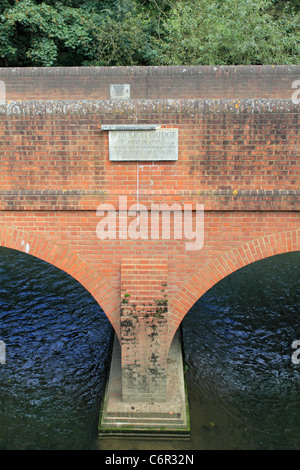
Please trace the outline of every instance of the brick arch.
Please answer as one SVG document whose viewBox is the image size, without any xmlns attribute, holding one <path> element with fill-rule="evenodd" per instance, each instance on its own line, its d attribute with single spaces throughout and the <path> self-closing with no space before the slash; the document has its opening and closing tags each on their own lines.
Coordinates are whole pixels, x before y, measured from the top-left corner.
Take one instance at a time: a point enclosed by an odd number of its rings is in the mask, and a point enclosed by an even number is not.
<svg viewBox="0 0 300 470">
<path fill-rule="evenodd" d="M 101 307 L 118 335 L 119 335 L 119 299 L 116 293 L 111 287 L 108 281 L 103 278 L 97 269 L 92 267 L 81 257 L 67 247 L 56 243 L 43 237 L 12 227 L 0 226 L 0 246 L 27 253 L 35 257 L 47 262 L 65 272 L 78 281 L 93 297 Z"/>
<path fill-rule="evenodd" d="M 170 342 L 184 317 L 197 300 L 219 281 L 235 271 L 243 267 L 256 261 L 276 255 L 300 250 L 300 230 L 291 230 L 272 234 L 253 240 L 236 247 L 217 258 L 209 262 L 187 281 L 185 285 L 176 293 L 169 303 L 169 319 L 170 323 L 169 332 L 169 336 Z"/>
</svg>

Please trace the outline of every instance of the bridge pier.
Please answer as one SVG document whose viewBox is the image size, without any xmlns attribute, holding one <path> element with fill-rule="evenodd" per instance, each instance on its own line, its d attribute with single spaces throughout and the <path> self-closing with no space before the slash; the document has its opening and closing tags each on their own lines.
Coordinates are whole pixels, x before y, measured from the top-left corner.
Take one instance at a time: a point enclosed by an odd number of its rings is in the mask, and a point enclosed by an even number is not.
<svg viewBox="0 0 300 470">
<path fill-rule="evenodd" d="M 122 400 L 127 401 L 138 400 L 139 402 L 153 400 L 157 402 L 162 402 L 166 401 L 167 386 L 167 354 L 165 341 L 167 332 L 167 326 L 166 319 L 147 319 L 140 317 L 135 320 L 125 319 L 121 319 L 122 382 Z"/>
<path fill-rule="evenodd" d="M 156 261 L 148 260 L 123 260 L 121 268 L 121 300 L 120 341 L 115 337 L 109 378 L 102 408 L 99 426 L 99 433 L 103 435 L 134 434 L 178 434 L 182 436 L 189 434 L 189 426 L 186 391 L 185 386 L 180 331 L 176 334 L 169 352 L 167 315 L 168 311 L 168 292 L 167 288 L 168 274 L 167 262 L 163 260 Z"/>
<path fill-rule="evenodd" d="M 149 259 L 135 260 L 122 260 L 121 271 L 121 300 L 120 323 L 120 334 L 122 365 L 122 400 L 127 401 L 135 400 L 142 401 L 154 400 L 162 402 L 166 400 L 166 393 L 167 343 L 167 335 L 168 291 L 167 287 L 168 279 L 168 266 L 165 260 L 158 261 Z"/>
<path fill-rule="evenodd" d="M 131 400 L 128 396 L 124 401 L 122 390 L 123 380 L 121 362 L 121 344 L 115 335 L 108 380 L 100 413 L 98 431 L 99 436 L 132 436 L 136 435 L 143 436 L 172 437 L 188 438 L 190 434 L 189 413 L 187 396 L 184 377 L 184 370 L 180 332 L 178 331 L 173 339 L 168 356 L 166 372 L 166 393 L 164 401 L 153 399 L 147 400 L 145 394 L 139 395 L 139 393 L 133 394 Z"/>
</svg>

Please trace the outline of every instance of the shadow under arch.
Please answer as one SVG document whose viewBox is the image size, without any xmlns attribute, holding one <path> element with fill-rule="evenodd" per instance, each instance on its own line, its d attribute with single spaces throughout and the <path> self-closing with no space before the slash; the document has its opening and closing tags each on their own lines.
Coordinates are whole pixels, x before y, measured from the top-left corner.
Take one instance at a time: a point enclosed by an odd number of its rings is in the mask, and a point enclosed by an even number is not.
<svg viewBox="0 0 300 470">
<path fill-rule="evenodd" d="M 247 242 L 234 248 L 215 259 L 214 259 L 198 270 L 198 272 L 189 279 L 170 301 L 169 310 L 169 319 L 170 323 L 169 332 L 169 345 L 170 345 L 177 330 L 183 319 L 195 302 L 217 283 L 232 273 L 243 267 L 252 263 L 275 255 L 292 252 L 300 250 L 300 229 L 295 229 L 271 234 Z"/>
<path fill-rule="evenodd" d="M 116 293 L 112 288 L 109 282 L 103 278 L 99 271 L 92 267 L 81 257 L 64 245 L 60 245 L 39 235 L 34 234 L 12 227 L 8 227 L 3 224 L 0 228 L 0 246 L 16 250 L 30 255 L 47 262 L 65 272 L 79 282 L 92 296 L 101 307 L 111 324 L 115 332 L 119 337 L 119 299 Z"/>
</svg>

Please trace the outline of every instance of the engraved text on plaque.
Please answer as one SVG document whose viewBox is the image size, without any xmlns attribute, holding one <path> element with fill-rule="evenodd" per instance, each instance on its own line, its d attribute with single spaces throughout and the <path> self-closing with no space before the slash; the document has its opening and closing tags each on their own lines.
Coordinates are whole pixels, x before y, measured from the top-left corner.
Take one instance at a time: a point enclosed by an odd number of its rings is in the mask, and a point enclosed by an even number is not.
<svg viewBox="0 0 300 470">
<path fill-rule="evenodd" d="M 111 161 L 167 161 L 178 160 L 178 129 L 173 129 L 141 130 L 125 130 L 109 131 L 109 157 Z"/>
</svg>

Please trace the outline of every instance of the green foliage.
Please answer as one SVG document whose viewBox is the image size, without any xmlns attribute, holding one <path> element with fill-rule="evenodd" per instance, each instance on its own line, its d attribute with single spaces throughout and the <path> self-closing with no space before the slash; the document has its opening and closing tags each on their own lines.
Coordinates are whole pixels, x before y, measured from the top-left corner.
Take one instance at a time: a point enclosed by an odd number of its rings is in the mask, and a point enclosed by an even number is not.
<svg viewBox="0 0 300 470">
<path fill-rule="evenodd" d="M 96 34 L 98 49 L 97 58 L 93 63 L 97 65 L 124 66 L 143 64 L 147 55 L 147 51 L 150 47 L 149 38 L 149 33 L 151 25 L 150 19 L 146 13 L 138 10 L 138 4 L 133 0 L 121 0 L 114 3 L 113 8 L 104 10 L 105 15 Z"/>
<path fill-rule="evenodd" d="M 16 0 L 14 4 L 5 9 L 1 15 L 0 32 L 0 55 L 1 65 L 40 66 L 64 65 L 66 55 L 72 56 L 73 65 L 80 64 L 84 58 L 89 58 L 95 53 L 93 32 L 94 28 L 91 21 L 91 16 L 78 9 L 64 5 L 60 2 L 53 2 L 53 6 L 43 2 L 38 3 L 31 0 Z"/>
<path fill-rule="evenodd" d="M 158 58 L 160 63 L 168 65 L 192 64 L 199 65 L 208 65 L 265 64 L 300 63 L 300 53 L 299 14 L 283 12 L 277 21 L 271 15 L 268 8 L 272 7 L 272 0 L 258 0 L 254 2 L 247 0 L 202 0 L 201 2 L 179 1 L 163 25 L 163 32 L 157 45 L 160 51 Z"/>
<path fill-rule="evenodd" d="M 270 64 L 300 64 L 300 0 L 105 0 L 0 0 L 0 66 L 129 65 L 178 65 L 201 64 L 205 65 Z"/>
</svg>

